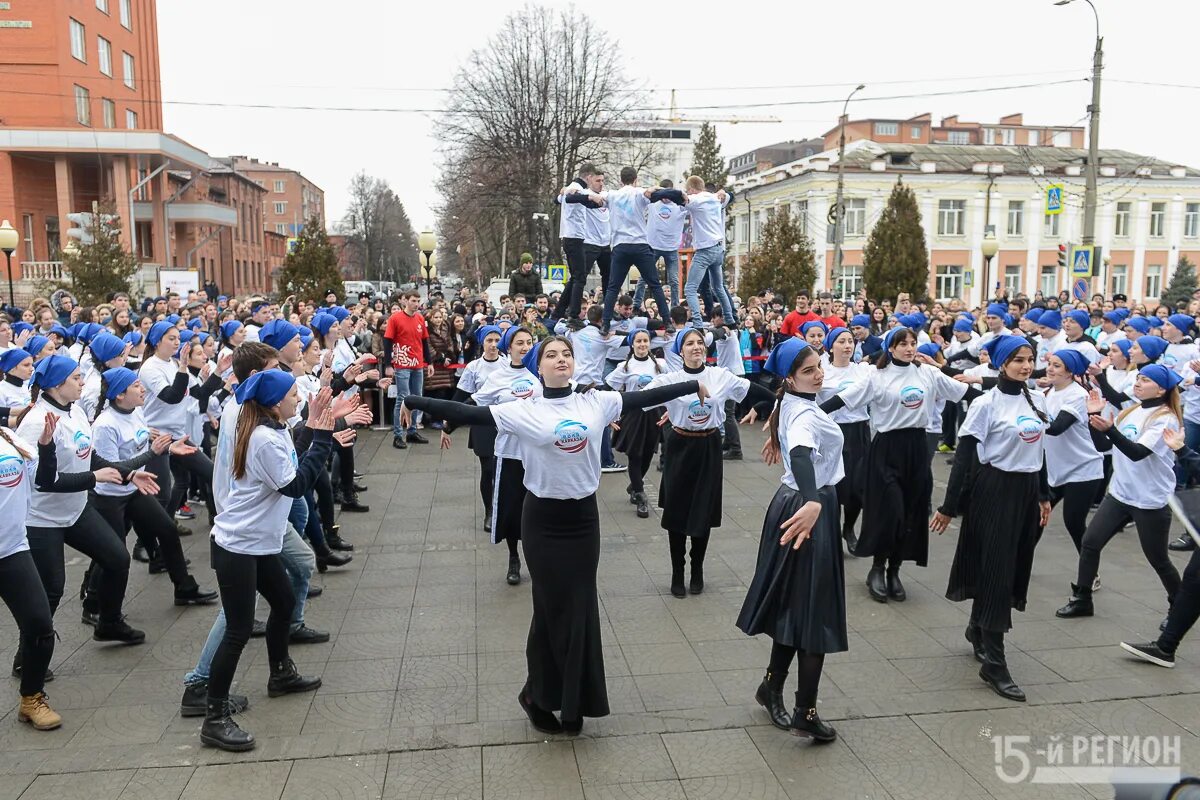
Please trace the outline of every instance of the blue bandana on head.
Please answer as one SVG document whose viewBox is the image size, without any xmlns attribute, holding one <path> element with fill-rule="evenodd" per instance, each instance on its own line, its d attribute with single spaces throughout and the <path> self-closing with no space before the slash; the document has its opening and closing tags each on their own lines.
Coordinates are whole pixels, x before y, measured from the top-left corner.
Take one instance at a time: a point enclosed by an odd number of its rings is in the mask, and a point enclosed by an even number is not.
<svg viewBox="0 0 1200 800">
<path fill-rule="evenodd" d="M 805 350 L 810 347 L 806 341 L 797 337 L 792 337 L 778 344 L 771 352 L 763 367 L 764 370 L 780 377 L 787 377 L 798 356 Z"/>
<path fill-rule="evenodd" d="M 72 332 L 59 323 L 54 323 L 49 330 L 47 334 L 57 334 L 64 340 L 70 339 L 74 338 Z"/>
<path fill-rule="evenodd" d="M 30 331 L 34 330 L 34 326 L 32 324 L 22 321 L 12 323 L 11 328 L 14 337 L 18 336 L 26 331 Z"/>
<path fill-rule="evenodd" d="M 809 331 L 815 328 L 819 328 L 824 333 L 828 333 L 828 327 L 822 322 L 818 320 L 813 320 L 803 324 L 801 327 L 801 335 L 806 337 Z"/>
<path fill-rule="evenodd" d="M 1077 376 L 1082 375 L 1086 372 L 1090 364 L 1086 356 L 1076 350 L 1069 348 L 1061 348 L 1050 355 L 1060 359 L 1068 371 Z"/>
<path fill-rule="evenodd" d="M 1013 354 L 1023 347 L 1032 349 L 1029 341 L 1022 336 L 1012 335 L 998 335 L 983 346 L 988 351 L 991 365 L 998 370 L 1006 363 Z"/>
<path fill-rule="evenodd" d="M 826 334 L 823 344 L 825 350 L 829 351 L 840 335 L 850 334 L 850 331 L 844 327 L 835 327 Z"/>
<path fill-rule="evenodd" d="M 495 334 L 498 336 L 503 337 L 503 332 L 498 326 L 489 324 L 478 327 L 475 333 L 475 337 L 478 344 L 482 345 L 484 340 L 488 335 Z"/>
<path fill-rule="evenodd" d="M 974 325 L 977 321 L 976 317 L 971 313 L 966 311 L 962 311 L 958 313 L 957 317 L 962 319 L 966 319 L 970 321 Z"/>
<path fill-rule="evenodd" d="M 107 387 L 105 397 L 112 402 L 121 394 L 125 392 L 132 384 L 138 380 L 138 374 L 132 370 L 124 367 L 117 367 L 103 372 L 102 376 Z"/>
<path fill-rule="evenodd" d="M 50 342 L 49 337 L 38 335 L 29 338 L 26 343 L 25 349 L 32 354 L 36 360 Z"/>
<path fill-rule="evenodd" d="M 263 300 L 259 300 L 251 304 L 250 308 L 252 314 L 258 313 L 261 309 L 270 305 L 268 301 Z"/>
<path fill-rule="evenodd" d="M 175 326 L 179 323 L 181 319 L 180 315 L 176 314 L 171 314 L 166 317 L 164 321 L 168 322 L 170 325 Z"/>
<path fill-rule="evenodd" d="M 857 314 L 853 316 L 850 322 L 851 327 L 869 327 L 871 323 L 870 315 L 864 313 L 862 314 Z"/>
<path fill-rule="evenodd" d="M 197 330 L 202 327 L 204 322 L 202 318 L 197 317 L 192 319 L 191 319 L 186 323 L 187 327 L 193 330 Z"/>
<path fill-rule="evenodd" d="M 941 346 L 931 342 L 930 343 L 922 344 L 917 347 L 918 352 L 936 360 L 937 355 L 941 353 Z"/>
<path fill-rule="evenodd" d="M 299 336 L 299 331 L 297 327 L 286 320 L 276 319 L 270 321 L 263 326 L 259 334 L 260 341 L 278 350 L 282 349 Z"/>
<path fill-rule="evenodd" d="M 218 326 L 223 340 L 228 341 L 237 331 L 243 327 L 242 323 L 237 320 L 229 320 Z"/>
<path fill-rule="evenodd" d="M 77 340 L 86 344 L 90 343 L 96 337 L 106 332 L 106 328 L 98 323 L 85 323 L 78 326 L 74 335 Z"/>
<path fill-rule="evenodd" d="M 1144 376 L 1155 382 L 1159 386 L 1165 390 L 1170 391 L 1180 384 L 1183 379 L 1180 374 L 1162 365 L 1156 364 L 1150 364 L 1139 369 L 1139 374 Z"/>
<path fill-rule="evenodd" d="M 636 336 L 640 333 L 643 333 L 650 337 L 649 331 L 644 328 L 639 328 L 630 331 L 626 336 L 626 346 L 632 347 Z"/>
<path fill-rule="evenodd" d="M 0 372 L 8 373 L 26 359 L 32 357 L 30 353 L 23 349 L 19 348 L 12 348 L 0 354 Z"/>
<path fill-rule="evenodd" d="M 525 355 L 522 360 L 522 365 L 540 381 L 541 377 L 539 367 L 539 356 L 542 342 L 536 342 Z"/>
<path fill-rule="evenodd" d="M 1146 356 L 1150 363 L 1157 361 L 1166 351 L 1169 343 L 1161 337 L 1149 335 L 1145 335 L 1137 338 L 1136 343 Z"/>
<path fill-rule="evenodd" d="M 174 326 L 165 320 L 154 323 L 147 333 L 146 338 L 147 344 L 152 347 L 157 347 L 163 338 Z"/>
<path fill-rule="evenodd" d="M 518 331 L 526 330 L 518 326 L 514 325 L 503 331 L 500 341 L 498 345 L 498 349 L 501 354 L 508 355 L 510 350 L 512 341 Z"/>
<path fill-rule="evenodd" d="M 974 326 L 972 322 L 965 318 L 960 318 L 954 322 L 953 330 L 956 332 L 971 332 L 974 330 Z"/>
<path fill-rule="evenodd" d="M 988 305 L 986 312 L 986 316 L 994 316 L 1002 318 L 1007 314 L 1008 310 L 1007 305 L 999 303 L 993 303 Z"/>
<path fill-rule="evenodd" d="M 1078 309 L 1076 309 L 1069 312 L 1065 315 L 1065 319 L 1071 319 L 1082 328 L 1087 329 L 1090 325 L 1090 315 L 1088 312 Z"/>
<path fill-rule="evenodd" d="M 47 357 L 37 363 L 31 381 L 31 385 L 39 386 L 42 390 L 55 388 L 65 382 L 72 373 L 77 370 L 79 366 L 77 362 L 68 356 L 55 354 Z"/>
<path fill-rule="evenodd" d="M 1168 316 L 1167 321 L 1187 336 L 1195 324 L 1195 319 L 1190 315 L 1182 313 L 1178 313 Z"/>
<path fill-rule="evenodd" d="M 703 342 L 704 336 L 703 332 L 696 328 L 684 328 L 676 333 L 675 339 L 671 346 L 671 351 L 676 355 L 681 355 L 681 350 L 685 339 L 689 333 L 695 333 L 701 336 Z"/>
<path fill-rule="evenodd" d="M 1043 313 L 1037 323 L 1039 325 L 1057 331 L 1061 329 L 1062 323 L 1062 316 L 1060 312 L 1056 310 L 1048 310 Z"/>
<path fill-rule="evenodd" d="M 238 403 L 243 404 L 249 400 L 253 400 L 261 405 L 269 408 L 278 405 L 285 397 L 296 381 L 290 373 L 275 369 L 262 371 L 254 374 L 244 382 L 239 383 L 235 391 L 235 397 Z"/>
<path fill-rule="evenodd" d="M 1128 359 L 1130 355 L 1130 352 L 1133 342 L 1127 338 L 1123 338 L 1110 343 L 1114 346 Z"/>
<path fill-rule="evenodd" d="M 888 330 L 883 336 L 882 349 L 886 354 L 886 358 L 891 359 L 890 349 L 895 338 L 900 332 L 910 330 L 902 325 Z"/>
<path fill-rule="evenodd" d="M 1103 314 L 1103 319 L 1116 326 L 1120 325 L 1125 316 L 1121 314 L 1114 310 L 1115 311 L 1110 311 Z"/>
<path fill-rule="evenodd" d="M 1030 308 L 1023 316 L 1035 324 L 1039 324 L 1041 319 L 1047 311 L 1043 308 Z"/>
<path fill-rule="evenodd" d="M 105 333 L 94 337 L 88 346 L 96 362 L 101 365 L 110 360 L 123 355 L 126 345 L 124 341 L 113 335 Z"/>
<path fill-rule="evenodd" d="M 315 338 L 313 331 L 307 327 L 301 325 L 298 330 L 301 341 L 302 349 L 307 349 L 314 340 Z"/>
<path fill-rule="evenodd" d="M 328 309 L 327 313 L 332 316 L 340 323 L 350 316 L 351 316 L 351 312 L 343 306 L 335 306 Z"/>
<path fill-rule="evenodd" d="M 1011 329 L 1014 325 L 1015 321 L 1014 317 L 1010 314 L 1006 313 L 1003 317 L 1004 326 Z"/>
<path fill-rule="evenodd" d="M 330 314 L 322 312 L 314 315 L 310 322 L 311 329 L 322 336 L 325 336 L 338 322 L 336 318 Z"/>
<path fill-rule="evenodd" d="M 122 340 L 126 343 L 132 346 L 137 346 L 141 344 L 144 338 L 141 332 L 137 331 L 131 331 L 122 336 Z"/>
<path fill-rule="evenodd" d="M 1127 319 L 1125 323 L 1128 327 L 1132 328 L 1142 334 L 1148 334 L 1151 328 L 1151 323 L 1145 317 L 1139 316 L 1132 316 Z"/>
</svg>

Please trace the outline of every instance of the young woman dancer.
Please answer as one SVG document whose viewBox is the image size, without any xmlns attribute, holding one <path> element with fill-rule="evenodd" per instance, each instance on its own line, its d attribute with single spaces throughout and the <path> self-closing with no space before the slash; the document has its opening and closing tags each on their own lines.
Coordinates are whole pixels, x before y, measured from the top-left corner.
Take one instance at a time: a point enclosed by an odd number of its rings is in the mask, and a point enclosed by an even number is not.
<svg viewBox="0 0 1200 800">
<path fill-rule="evenodd" d="M 33 373 L 34 363 L 32 355 L 24 349 L 15 347 L 0 353 L 0 373 L 4 374 L 0 384 L 0 425 L 10 426 L 18 424 L 17 415 L 31 403 L 29 381 Z"/>
<path fill-rule="evenodd" d="M 124 366 L 125 358 L 128 347 L 124 341 L 108 333 L 101 333 L 92 339 L 85 351 L 90 353 L 95 367 L 86 377 L 79 403 L 89 420 L 95 420 L 99 411 L 98 407 L 102 396 L 102 373 L 108 369 Z"/>
<path fill-rule="evenodd" d="M 868 448 L 864 466 L 863 519 L 856 555 L 874 557 L 866 582 L 872 598 L 879 602 L 906 600 L 906 594 L 898 573 L 903 561 L 913 561 L 922 567 L 927 564 L 929 536 L 928 520 L 933 484 L 925 433 L 929 418 L 927 405 L 943 401 L 957 402 L 976 398 L 982 393 L 945 375 L 933 367 L 916 363 L 917 337 L 908 327 L 895 327 L 884 336 L 883 347 L 868 380 L 853 384 L 820 405 L 827 414 L 843 408 L 869 409 L 877 432 Z"/>
<path fill-rule="evenodd" d="M 765 515 L 755 573 L 736 625 L 748 635 L 767 634 L 772 640 L 770 663 L 755 696 L 777 727 L 822 743 L 835 740 L 836 730 L 821 720 L 817 711 L 817 696 L 825 655 L 848 650 L 843 556 L 840 542 L 837 488 L 844 479 L 841 427 L 814 402 L 824 383 L 821 360 L 814 349 L 795 337 L 776 347 L 763 368 L 784 379 L 771 417 L 768 462 L 783 460 L 785 473 Z M 789 718 L 783 699 L 783 687 L 794 659 L 799 680 L 794 711 Z"/>
<path fill-rule="evenodd" d="M 720 437 L 725 415 L 726 400 L 741 402 L 749 396 L 753 402 L 775 402 L 771 392 L 764 387 L 719 367 L 705 365 L 707 349 L 703 331 L 690 327 L 677 333 L 672 349 L 683 358 L 683 369 L 656 376 L 647 386 L 652 389 L 687 381 L 699 381 L 707 387 L 710 402 L 687 393 L 666 404 L 666 419 L 659 423 L 672 425 L 672 434 L 664 443 L 664 470 L 660 485 L 658 504 L 662 510 L 661 527 L 668 532 L 672 572 L 670 593 L 677 598 L 704 592 L 703 564 L 712 528 L 720 527 L 722 511 L 723 465 Z M 686 590 L 684 580 L 687 538 L 691 537 L 691 574 Z"/>
<path fill-rule="evenodd" d="M 1173 601 L 1180 584 L 1180 576 L 1169 555 L 1168 546 L 1172 513 L 1166 502 L 1175 488 L 1174 455 L 1163 437 L 1164 430 L 1180 430 L 1182 419 L 1178 386 L 1182 380 L 1179 374 L 1158 363 L 1141 367 L 1132 389 L 1133 396 L 1138 402 L 1122 411 L 1112 421 L 1104 415 L 1105 399 L 1094 391 L 1088 401 L 1089 424 L 1104 433 L 1113 446 L 1113 473 L 1105 496 L 1086 529 L 1082 542 L 1077 580 L 1071 601 L 1055 613 L 1060 618 L 1088 617 L 1094 614 L 1092 587 L 1098 572 L 1101 552 L 1116 533 L 1131 520 L 1135 523 L 1143 553 L 1158 576 L 1167 594 L 1168 605 Z"/>
<path fill-rule="evenodd" d="M 661 435 L 658 424 L 662 416 L 662 409 L 630 408 L 622 414 L 618 430 L 612 441 L 613 448 L 626 454 L 628 458 L 629 485 L 626 490 L 639 518 L 649 518 L 649 502 L 644 489 L 644 480 Z M 651 336 L 648 330 L 640 329 L 627 334 L 630 352 L 625 361 L 619 363 L 605 378 L 607 384 L 620 392 L 644 389 L 659 375 L 667 371 L 666 362 L 651 355 Z"/>
<path fill-rule="evenodd" d="M 238 385 L 235 394 L 239 406 L 229 490 L 212 530 L 211 555 L 220 588 L 227 629 L 214 657 L 209 678 L 206 715 L 199 737 L 205 744 L 234 752 L 253 749 L 255 738 L 237 725 L 230 716 L 228 694 L 240 656 L 253 628 L 256 593 L 261 593 L 271 607 L 265 631 L 270 667 L 268 696 L 311 691 L 321 686 L 321 679 L 302 677 L 288 654 L 289 629 L 295 597 L 280 555 L 292 500 L 310 492 L 331 451 L 333 423 L 329 389 L 323 389 L 310 405 L 307 425 L 313 432 L 313 440 L 302 458 L 298 459 L 285 421 L 295 415 L 299 397 L 293 376 L 279 369 L 256 373 Z M 336 434 L 345 443 L 353 440 L 353 428 Z"/>
<path fill-rule="evenodd" d="M 600 453 L 603 430 L 627 408 L 659 406 L 672 399 L 696 393 L 701 403 L 711 400 L 704 387 L 693 379 L 654 389 L 621 393 L 602 391 L 574 392 L 571 384 L 576 362 L 570 341 L 555 335 L 529 349 L 524 363 L 545 391 L 529 400 L 481 407 L 411 395 L 404 399 L 407 407 L 430 411 L 458 424 L 495 425 L 499 433 L 515 436 L 525 462 L 524 480 L 527 488 L 522 511 L 522 535 L 532 583 L 533 616 L 527 646 L 528 679 L 517 699 L 537 731 L 579 733 L 583 717 L 605 717 L 609 712 L 602 653 L 596 579 L 600 547 L 599 517 L 595 494 L 600 484 Z M 561 722 L 552 712 L 560 710 Z"/>
<path fill-rule="evenodd" d="M 952 517 L 965 513 L 945 596 L 953 601 L 972 600 L 971 615 L 965 635 L 982 664 L 979 676 L 1001 696 L 1021 703 L 1027 698 L 1008 672 L 1003 637 L 1012 626 L 1012 608 L 1024 612 L 1036 544 L 1051 512 L 1044 464 L 1045 432 L 1049 420 L 1043 395 L 1029 393 L 1026 383 L 1034 372 L 1036 352 L 1024 337 L 1004 334 L 991 338 L 984 347 L 1001 372 L 996 388 L 971 403 L 959 433 L 959 442 L 944 501 L 928 526 L 941 535 Z"/>
<path fill-rule="evenodd" d="M 862 469 L 868 450 L 871 436 L 868 410 L 864 407 L 855 409 L 843 408 L 828 415 L 840 428 L 843 438 L 842 454 L 843 464 L 843 477 L 837 484 L 838 500 L 842 515 L 841 533 L 848 554 L 854 557 L 858 539 L 853 528 L 861 513 Z M 825 349 L 830 361 L 824 368 L 824 377 L 818 396 L 818 402 L 822 402 L 855 384 L 869 379 L 872 367 L 868 362 L 852 362 L 856 342 L 847 328 L 833 328 L 826 337 Z"/>
</svg>

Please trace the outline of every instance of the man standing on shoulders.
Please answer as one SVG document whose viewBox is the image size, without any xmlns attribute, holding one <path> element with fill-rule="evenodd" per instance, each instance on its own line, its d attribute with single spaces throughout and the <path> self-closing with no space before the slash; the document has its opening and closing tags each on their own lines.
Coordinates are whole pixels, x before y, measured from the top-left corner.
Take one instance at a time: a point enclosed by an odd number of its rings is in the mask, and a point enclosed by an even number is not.
<svg viewBox="0 0 1200 800">
<path fill-rule="evenodd" d="M 416 290 L 409 290 L 402 293 L 400 310 L 392 314 L 387 323 L 383 340 L 385 358 L 390 358 L 390 366 L 385 366 L 385 375 L 392 375 L 396 393 L 393 424 L 393 448 L 405 449 L 408 443 L 429 443 L 418 431 L 417 427 L 420 417 L 420 411 L 413 411 L 407 433 L 402 426 L 402 409 L 404 398 L 411 394 L 420 396 L 423 392 L 425 377 L 432 376 L 433 370 L 426 322 L 423 316 L 419 314 L 420 296 Z"/>
</svg>

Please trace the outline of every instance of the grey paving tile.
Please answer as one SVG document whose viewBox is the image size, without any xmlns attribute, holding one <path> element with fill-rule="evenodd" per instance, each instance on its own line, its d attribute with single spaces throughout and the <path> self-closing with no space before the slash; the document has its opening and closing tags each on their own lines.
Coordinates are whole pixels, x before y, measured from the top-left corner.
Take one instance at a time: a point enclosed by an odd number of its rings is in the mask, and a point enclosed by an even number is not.
<svg viewBox="0 0 1200 800">
<path fill-rule="evenodd" d="M 568 742 L 545 743 L 487 747 L 483 749 L 483 777 L 485 797 L 582 797 L 582 785 L 572 744 Z"/>
<path fill-rule="evenodd" d="M 669 781 L 652 781 L 637 783 L 627 783 L 583 786 L 585 800 L 687 800 L 682 784 L 678 781 Z"/>
<path fill-rule="evenodd" d="M 134 775 L 134 770 L 119 770 L 117 771 L 103 771 L 81 772 L 38 776 L 20 796 L 24 800 L 117 800 Z"/>
<path fill-rule="evenodd" d="M 382 800 L 389 757 L 385 754 L 304 760 L 297 760 L 293 765 L 282 794 L 282 800 Z"/>
<path fill-rule="evenodd" d="M 124 790 L 119 796 L 119 800 L 173 800 L 179 798 L 186 787 L 194 771 L 193 767 L 171 767 L 167 768 L 146 768 L 137 770 L 130 779 Z"/>
<path fill-rule="evenodd" d="M 660 781 L 674 781 L 678 777 L 661 737 L 657 735 L 633 735 L 577 741 L 573 744 L 579 771 L 585 789 L 590 786 L 612 784 L 641 784 Z"/>
<path fill-rule="evenodd" d="M 181 800 L 206 800 L 217 796 L 225 800 L 279 800 L 292 768 L 291 761 L 238 764 L 228 764 L 200 767 L 195 770 L 182 795 Z"/>
<path fill-rule="evenodd" d="M 744 729 L 704 731 L 664 734 L 662 738 L 677 772 L 681 779 L 734 775 L 750 773 L 766 774 L 766 763 Z"/>
</svg>

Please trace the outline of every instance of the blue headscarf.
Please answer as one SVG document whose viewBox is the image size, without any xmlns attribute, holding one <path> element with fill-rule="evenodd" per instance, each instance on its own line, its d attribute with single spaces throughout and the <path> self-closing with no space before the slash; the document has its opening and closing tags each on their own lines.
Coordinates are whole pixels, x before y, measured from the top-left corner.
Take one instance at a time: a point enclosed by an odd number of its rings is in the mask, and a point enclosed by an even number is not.
<svg viewBox="0 0 1200 800">
<path fill-rule="evenodd" d="M 88 346 L 96 362 L 101 365 L 110 360 L 123 355 L 126 345 L 123 340 L 111 334 L 106 333 L 94 337 Z"/>
<path fill-rule="evenodd" d="M 1110 311 L 1103 314 L 1103 319 L 1118 327 L 1124 319 L 1124 315 L 1121 314 L 1114 310 L 1115 311 Z"/>
<path fill-rule="evenodd" d="M 992 303 L 987 306 L 986 315 L 989 316 L 994 316 L 1002 318 L 1008 313 L 1008 306 L 1001 303 Z"/>
<path fill-rule="evenodd" d="M 96 337 L 106 332 L 105 326 L 94 322 L 92 323 L 84 323 L 79 325 L 76 330 L 75 335 L 76 340 L 86 344 L 90 343 Z"/>
<path fill-rule="evenodd" d="M 75 360 L 65 355 L 54 354 L 39 361 L 35 367 L 31 381 L 31 385 L 39 386 L 42 390 L 54 388 L 64 383 L 71 374 L 78 369 L 79 365 Z"/>
<path fill-rule="evenodd" d="M 25 350 L 18 348 L 12 348 L 0 354 L 0 372 L 8 373 L 26 359 L 32 357 L 30 353 Z"/>
<path fill-rule="evenodd" d="M 479 327 L 475 333 L 475 337 L 478 344 L 482 345 L 484 340 L 488 335 L 493 334 L 503 337 L 504 332 L 497 325 L 487 324 Z"/>
<path fill-rule="evenodd" d="M 1127 338 L 1121 338 L 1112 342 L 1111 345 L 1114 346 L 1122 352 L 1127 360 L 1130 356 L 1130 352 L 1133 342 Z"/>
<path fill-rule="evenodd" d="M 249 400 L 253 400 L 268 408 L 278 405 L 285 397 L 296 381 L 291 374 L 281 370 L 274 369 L 257 372 L 245 381 L 239 383 L 235 390 L 235 397 L 238 403 L 243 404 Z"/>
<path fill-rule="evenodd" d="M 132 346 L 137 346 L 142 343 L 144 337 L 140 331 L 130 331 L 123 336 L 122 340 L 126 343 Z"/>
<path fill-rule="evenodd" d="M 918 346 L 917 351 L 931 358 L 936 358 L 942 351 L 940 346 L 934 343 L 930 342 Z"/>
<path fill-rule="evenodd" d="M 1149 335 L 1140 336 L 1135 343 L 1140 347 L 1150 363 L 1157 361 L 1165 352 L 1169 343 L 1161 337 Z"/>
<path fill-rule="evenodd" d="M 822 332 L 828 332 L 828 327 L 822 322 L 818 320 L 812 320 L 801 325 L 801 335 L 806 337 L 809 331 L 814 328 L 820 328 Z"/>
<path fill-rule="evenodd" d="M 1169 391 L 1177 387 L 1182 380 L 1182 376 L 1178 373 L 1162 365 L 1156 364 L 1150 364 L 1139 369 L 1139 374 L 1144 376 L 1152 380 L 1163 389 Z"/>
<path fill-rule="evenodd" d="M 537 341 L 525 355 L 522 360 L 522 365 L 540 381 L 541 379 L 539 364 L 539 356 L 542 343 Z M 511 331 L 516 328 L 510 328 Z"/>
<path fill-rule="evenodd" d="M 166 316 L 164 321 L 168 323 L 173 327 L 177 325 L 181 320 L 180 315 L 176 314 L 171 314 Z"/>
<path fill-rule="evenodd" d="M 644 328 L 636 328 L 626 333 L 626 346 L 632 347 L 637 334 L 644 333 L 650 338 L 650 334 L 648 330 Z"/>
<path fill-rule="evenodd" d="M 32 354 L 36 360 L 44 349 L 51 342 L 47 336 L 36 335 L 29 338 L 26 343 L 25 349 Z"/>
<path fill-rule="evenodd" d="M 1168 316 L 1167 321 L 1187 336 L 1195 324 L 1195 319 L 1190 315 L 1182 313 L 1178 313 Z"/>
<path fill-rule="evenodd" d="M 701 336 L 701 341 L 705 340 L 704 332 L 699 329 L 692 327 L 680 329 L 676 334 L 675 339 L 671 346 L 671 351 L 676 355 L 681 355 L 681 349 L 684 341 L 687 335 L 694 332 Z"/>
<path fill-rule="evenodd" d="M 14 338 L 25 332 L 34 330 L 34 326 L 32 324 L 22 321 L 12 323 L 11 328 Z"/>
<path fill-rule="evenodd" d="M 1057 331 L 1061 329 L 1062 323 L 1062 316 L 1060 312 L 1056 310 L 1048 310 L 1043 313 L 1038 321 L 1038 325 Z"/>
<path fill-rule="evenodd" d="M 850 334 L 849 329 L 841 326 L 832 328 L 825 336 L 823 344 L 825 350 L 828 352 L 836 340 L 843 334 Z"/>
<path fill-rule="evenodd" d="M 1085 374 L 1090 364 L 1086 357 L 1078 351 L 1070 348 L 1061 348 L 1050 355 L 1060 359 L 1069 372 L 1076 376 Z"/>
<path fill-rule="evenodd" d="M 891 359 L 890 348 L 895 337 L 902 331 L 911 331 L 906 327 L 902 325 L 890 329 L 884 334 L 882 344 L 882 349 L 886 354 L 886 358 Z"/>
<path fill-rule="evenodd" d="M 351 312 L 346 308 L 342 306 L 332 306 L 325 312 L 335 318 L 339 323 L 343 321 L 351 315 Z"/>
<path fill-rule="evenodd" d="M 793 365 L 802 352 L 810 347 L 806 341 L 798 337 L 791 337 L 777 345 L 771 352 L 764 364 L 764 370 L 780 377 L 787 377 L 790 373 Z"/>
<path fill-rule="evenodd" d="M 299 336 L 299 329 L 287 320 L 279 319 L 274 319 L 265 324 L 259 332 L 260 341 L 278 350 L 282 349 Z"/>
<path fill-rule="evenodd" d="M 956 332 L 971 332 L 974 330 L 974 326 L 972 322 L 965 318 L 960 318 L 955 321 L 952 329 Z"/>
<path fill-rule="evenodd" d="M 74 338 L 70 331 L 62 325 L 58 323 L 54 323 L 49 330 L 47 334 L 57 334 L 65 341 Z"/>
<path fill-rule="evenodd" d="M 1148 334 L 1151 328 L 1151 323 L 1145 317 L 1139 316 L 1131 316 L 1124 322 L 1128 327 L 1132 328 L 1142 334 Z"/>
<path fill-rule="evenodd" d="M 132 384 L 138 380 L 138 374 L 132 370 L 124 367 L 117 367 L 103 372 L 102 376 L 107 387 L 105 398 L 111 401 L 115 400 L 118 396 L 126 391 Z"/>
<path fill-rule="evenodd" d="M 1087 312 L 1080 309 L 1076 309 L 1069 312 L 1065 315 L 1065 319 L 1071 319 L 1082 328 L 1086 329 L 1090 326 L 1091 322 L 1090 314 Z"/>
<path fill-rule="evenodd" d="M 992 368 L 999 370 L 1016 351 L 1023 347 L 1032 349 L 1029 341 L 1022 336 L 1012 335 L 999 335 L 988 341 L 983 347 L 988 352 Z"/>
<path fill-rule="evenodd" d="M 322 336 L 327 335 L 330 329 L 337 325 L 338 321 L 333 315 L 322 312 L 313 316 L 310 322 L 311 329 Z"/>
<path fill-rule="evenodd" d="M 154 323 L 146 334 L 146 340 L 148 345 L 153 348 L 156 348 L 166 334 L 175 327 L 166 320 Z"/>
<path fill-rule="evenodd" d="M 301 340 L 302 350 L 306 350 L 315 338 L 314 333 L 310 328 L 303 326 L 299 326 L 298 331 Z"/>
<path fill-rule="evenodd" d="M 851 327 L 870 327 L 871 323 L 871 319 L 870 315 L 864 313 L 862 314 L 857 314 L 853 316 L 850 322 Z"/>
<path fill-rule="evenodd" d="M 977 322 L 976 318 L 972 313 L 965 311 L 960 311 L 957 316 L 960 318 L 968 319 L 973 325 Z"/>
<path fill-rule="evenodd" d="M 1035 324 L 1039 324 L 1041 319 L 1046 312 L 1046 309 L 1039 307 L 1031 308 L 1025 313 L 1024 317 Z"/>
<path fill-rule="evenodd" d="M 509 355 L 511 344 L 513 339 L 517 333 L 523 331 L 529 334 L 529 330 L 517 325 L 512 325 L 502 333 L 498 348 L 499 352 L 504 355 Z"/>
<path fill-rule="evenodd" d="M 200 317 L 196 317 L 189 320 L 186 324 L 187 327 L 195 331 L 201 328 L 204 324 L 204 320 Z"/>
<path fill-rule="evenodd" d="M 237 320 L 228 320 L 219 326 L 219 330 L 224 341 L 228 341 L 237 331 L 243 327 L 243 324 Z"/>
</svg>

